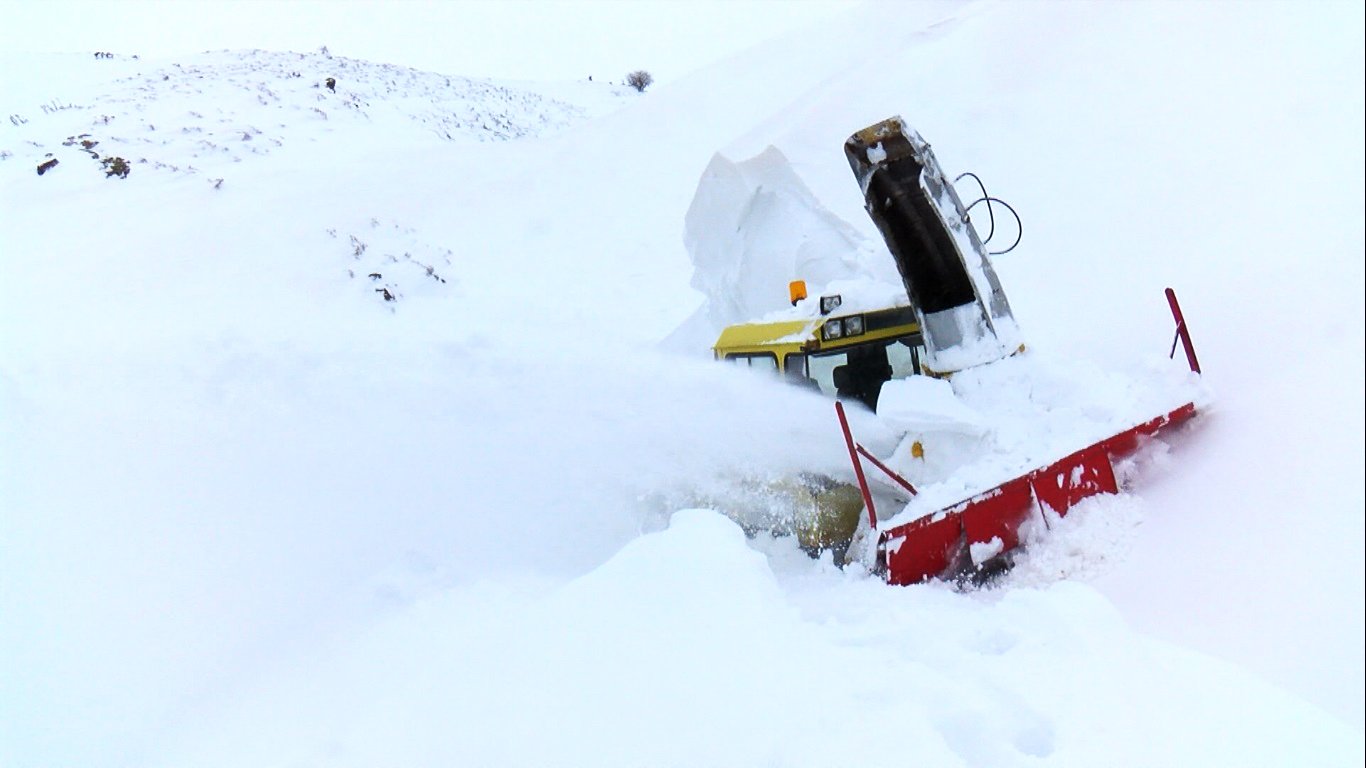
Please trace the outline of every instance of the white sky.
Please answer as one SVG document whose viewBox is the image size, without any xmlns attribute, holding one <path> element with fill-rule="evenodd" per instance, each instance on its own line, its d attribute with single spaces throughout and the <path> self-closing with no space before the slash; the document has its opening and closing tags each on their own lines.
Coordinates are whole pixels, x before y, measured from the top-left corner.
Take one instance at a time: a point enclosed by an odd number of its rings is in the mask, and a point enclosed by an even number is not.
<svg viewBox="0 0 1366 768">
<path fill-rule="evenodd" d="M 151 57 L 232 48 L 312 51 L 325 44 L 333 54 L 459 75 L 542 80 L 584 78 L 619 80 L 629 70 L 646 69 L 664 83 L 767 39 L 813 22 L 851 5 L 851 0 L 314 0 L 0 0 L 0 52 L 105 51 Z"/>
</svg>

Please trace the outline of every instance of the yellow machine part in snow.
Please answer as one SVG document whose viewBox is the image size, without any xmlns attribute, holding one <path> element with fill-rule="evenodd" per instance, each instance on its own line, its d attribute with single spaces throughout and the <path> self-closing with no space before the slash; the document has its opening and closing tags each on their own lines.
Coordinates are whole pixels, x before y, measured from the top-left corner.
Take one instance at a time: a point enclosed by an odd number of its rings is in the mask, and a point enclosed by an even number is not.
<svg viewBox="0 0 1366 768">
<path fill-rule="evenodd" d="M 717 359 L 768 371 L 788 382 L 822 391 L 828 395 L 859 401 L 874 409 L 881 385 L 891 379 L 920 374 L 921 331 L 910 306 L 896 306 L 861 312 L 838 312 L 836 305 L 826 314 L 812 318 L 738 324 L 725 328 L 712 348 Z M 784 512 L 779 516 L 744 509 L 737 512 L 743 526 L 753 529 L 762 527 L 753 521 L 771 522 L 773 531 L 793 533 L 806 552 L 831 551 L 841 560 L 863 517 L 863 500 L 856 486 L 823 476 L 806 474 L 763 484 L 754 490 L 754 507 L 778 507 Z M 826 306 L 836 303 L 821 297 Z"/>
</svg>

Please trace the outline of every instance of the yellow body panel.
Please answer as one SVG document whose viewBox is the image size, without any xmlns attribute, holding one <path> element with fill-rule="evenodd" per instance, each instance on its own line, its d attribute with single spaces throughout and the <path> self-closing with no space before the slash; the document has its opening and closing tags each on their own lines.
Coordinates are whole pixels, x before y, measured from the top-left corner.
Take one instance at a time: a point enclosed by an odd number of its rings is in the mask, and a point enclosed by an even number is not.
<svg viewBox="0 0 1366 768">
<path fill-rule="evenodd" d="M 748 354 L 768 352 L 775 352 L 781 360 L 786 353 L 803 351 L 805 345 L 809 343 L 825 318 L 805 320 L 739 324 L 725 328 L 713 348 L 717 355 L 723 358 L 731 354 Z"/>
<path fill-rule="evenodd" d="M 724 329 L 713 348 L 716 357 L 720 359 L 743 355 L 774 354 L 779 361 L 780 371 L 785 364 L 787 355 L 793 353 L 822 354 L 833 353 L 870 342 L 881 341 L 918 334 L 921 330 L 906 307 L 892 307 L 873 311 L 837 314 L 801 320 L 790 320 L 737 324 Z M 822 339 L 821 329 L 828 321 L 860 316 L 867 327 L 873 328 L 857 335 L 831 339 Z"/>
</svg>

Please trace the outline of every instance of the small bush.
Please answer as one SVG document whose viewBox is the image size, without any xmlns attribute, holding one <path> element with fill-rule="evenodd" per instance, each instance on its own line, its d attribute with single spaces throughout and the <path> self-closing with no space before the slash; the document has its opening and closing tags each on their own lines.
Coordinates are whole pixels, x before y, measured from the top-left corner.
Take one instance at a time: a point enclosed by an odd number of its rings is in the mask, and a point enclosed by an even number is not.
<svg viewBox="0 0 1366 768">
<path fill-rule="evenodd" d="M 101 162 L 104 167 L 107 178 L 117 176 L 120 178 L 126 178 L 129 174 L 130 168 L 126 160 L 120 157 L 111 157 L 102 158 Z"/>
<path fill-rule="evenodd" d="M 639 92 L 643 92 L 647 87 L 653 83 L 653 77 L 649 72 L 642 70 L 638 70 L 628 74 L 626 78 L 626 84 Z"/>
</svg>

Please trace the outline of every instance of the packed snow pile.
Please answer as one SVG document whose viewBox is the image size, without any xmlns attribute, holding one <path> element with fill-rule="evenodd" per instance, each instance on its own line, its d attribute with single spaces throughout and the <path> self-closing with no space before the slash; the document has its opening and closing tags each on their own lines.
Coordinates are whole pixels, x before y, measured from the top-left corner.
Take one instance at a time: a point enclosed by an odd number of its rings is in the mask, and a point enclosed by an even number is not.
<svg viewBox="0 0 1366 768">
<path fill-rule="evenodd" d="M 705 303 L 684 327 L 705 328 L 713 338 L 723 327 L 785 312 L 789 306 L 787 288 L 790 281 L 805 280 L 813 299 L 821 292 L 845 291 L 852 304 L 860 293 L 872 293 L 871 303 L 888 296 L 905 295 L 896 285 L 895 269 L 880 246 L 872 246 L 859 232 L 826 209 L 794 171 L 781 151 L 771 146 L 757 156 L 738 162 L 716 153 L 703 173 L 685 218 L 684 241 L 695 269 L 691 284 L 706 297 Z M 816 302 L 806 303 L 801 316 L 816 316 Z"/>
<path fill-rule="evenodd" d="M 878 415 L 902 436 L 899 446 L 884 461 L 916 485 L 919 494 L 899 513 L 886 517 L 886 525 L 904 524 L 962 501 L 1140 424 L 1165 415 L 1190 402 L 1203 411 L 1213 402 L 1207 386 L 1186 368 L 1184 361 L 1169 361 L 1153 354 L 1124 370 L 1105 370 L 1084 361 L 1060 359 L 1036 352 L 1026 352 L 1008 359 L 955 374 L 950 383 L 929 381 L 887 382 L 889 402 L 878 401 Z"/>
</svg>

